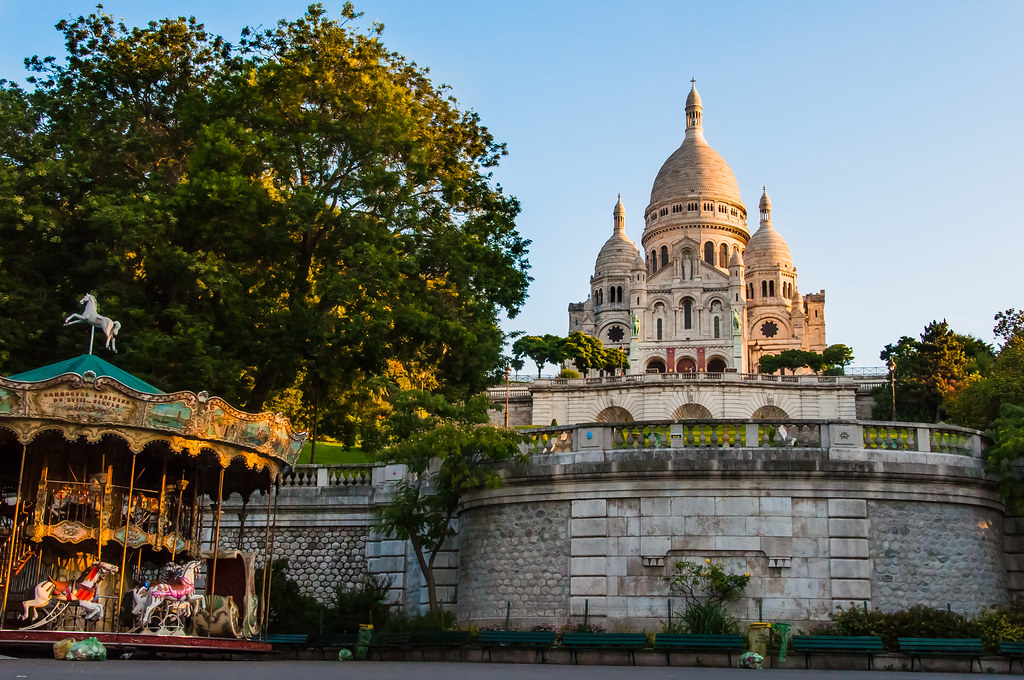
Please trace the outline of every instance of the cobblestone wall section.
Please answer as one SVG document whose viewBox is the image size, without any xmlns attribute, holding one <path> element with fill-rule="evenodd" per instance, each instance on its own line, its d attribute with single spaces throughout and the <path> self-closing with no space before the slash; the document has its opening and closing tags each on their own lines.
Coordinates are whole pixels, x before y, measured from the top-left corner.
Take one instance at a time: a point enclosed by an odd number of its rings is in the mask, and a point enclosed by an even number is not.
<svg viewBox="0 0 1024 680">
<path fill-rule="evenodd" d="M 470 622 L 504 621 L 507 602 L 511 602 L 512 617 L 520 621 L 528 617 L 563 617 L 568 614 L 569 592 L 569 502 L 536 502 L 474 509 L 462 515 L 462 523 L 458 607 L 459 621 Z"/>
<path fill-rule="evenodd" d="M 277 527 L 274 543 L 274 560 L 288 559 L 288 576 L 297 582 L 303 594 L 309 595 L 326 604 L 333 604 L 336 586 L 341 585 L 347 588 L 356 587 L 368 571 L 366 547 L 370 532 L 370 527 L 311 527 Z M 242 550 L 255 552 L 258 556 L 256 566 L 260 566 L 265 546 L 265 533 L 261 530 L 246 530 Z M 238 547 L 238 529 L 232 529 L 226 536 L 222 536 L 222 546 Z"/>
<path fill-rule="evenodd" d="M 1007 600 L 1007 585 L 1002 532 L 1002 518 L 997 512 L 976 506 L 932 503 L 924 504 L 896 501 L 868 501 L 868 514 L 871 522 L 870 553 L 873 568 L 871 585 L 873 606 L 888 611 L 920 604 L 941 608 L 949 604 L 954 611 L 975 613 L 980 606 L 1005 604 Z"/>
</svg>

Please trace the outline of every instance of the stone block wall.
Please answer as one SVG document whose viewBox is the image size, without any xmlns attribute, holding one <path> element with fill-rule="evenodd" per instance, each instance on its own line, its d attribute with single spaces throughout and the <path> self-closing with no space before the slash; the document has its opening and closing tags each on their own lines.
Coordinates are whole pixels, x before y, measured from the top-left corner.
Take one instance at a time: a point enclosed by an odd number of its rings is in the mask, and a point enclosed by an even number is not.
<svg viewBox="0 0 1024 680">
<path fill-rule="evenodd" d="M 570 502 L 535 502 L 470 509 L 461 518 L 458 611 L 459 621 L 480 625 L 503 622 L 508 602 L 513 616 L 521 625 L 565 619 L 569 612 L 569 522 Z"/>
<path fill-rule="evenodd" d="M 989 508 L 948 503 L 923 504 L 903 501 L 870 501 L 867 506 L 871 524 L 870 553 L 872 566 L 871 586 L 874 606 L 886 610 L 906 608 L 918 604 L 941 608 L 949 605 L 955 611 L 973 614 L 982 606 L 1008 603 L 1007 572 L 1003 541 L 1003 525 L 1001 513 Z"/>
</svg>

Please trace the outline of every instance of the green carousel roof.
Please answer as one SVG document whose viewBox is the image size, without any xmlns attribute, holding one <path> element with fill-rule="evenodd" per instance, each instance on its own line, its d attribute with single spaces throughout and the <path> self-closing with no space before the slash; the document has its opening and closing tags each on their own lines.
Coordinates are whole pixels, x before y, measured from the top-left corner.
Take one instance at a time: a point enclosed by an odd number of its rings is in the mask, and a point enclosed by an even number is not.
<svg viewBox="0 0 1024 680">
<path fill-rule="evenodd" d="M 9 376 L 10 380 L 25 382 L 40 382 L 62 375 L 71 373 L 83 376 L 90 371 L 98 377 L 109 377 L 136 391 L 148 394 L 165 394 L 164 392 L 104 360 L 94 355 L 81 355 L 75 358 L 52 364 L 15 375 Z"/>
</svg>

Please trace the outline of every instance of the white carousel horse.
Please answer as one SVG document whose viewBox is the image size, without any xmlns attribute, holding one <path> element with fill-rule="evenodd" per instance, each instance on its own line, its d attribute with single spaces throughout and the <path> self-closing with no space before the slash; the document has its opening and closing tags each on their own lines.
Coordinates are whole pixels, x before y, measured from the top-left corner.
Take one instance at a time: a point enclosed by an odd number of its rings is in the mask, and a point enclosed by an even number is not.
<svg viewBox="0 0 1024 680">
<path fill-rule="evenodd" d="M 58 581 L 50 578 L 35 587 L 35 599 L 23 601 L 23 613 L 18 617 L 22 620 L 29 619 L 29 610 L 32 609 L 31 621 L 38 617 L 37 608 L 47 605 L 51 599 L 78 604 L 87 612 L 84 618 L 88 620 L 97 620 L 102 617 L 104 610 L 103 604 L 96 600 L 96 589 L 99 582 L 108 575 L 118 571 L 118 567 L 107 563 L 96 562 L 75 581 Z"/>
<path fill-rule="evenodd" d="M 203 596 L 195 593 L 194 584 L 198 570 L 203 562 L 195 560 L 187 563 L 182 569 L 181 584 L 157 583 L 150 588 L 145 598 L 145 608 L 139 623 L 144 627 L 148 624 L 153 614 L 158 608 L 166 603 L 173 609 L 179 612 L 184 609 L 179 605 L 188 604 L 190 612 L 202 606 Z"/>
<path fill-rule="evenodd" d="M 85 322 L 99 329 L 105 334 L 106 340 L 105 348 L 117 353 L 115 338 L 121 326 L 119 322 L 97 314 L 97 302 L 93 295 L 86 293 L 78 303 L 86 305 L 81 314 L 71 314 L 65 320 L 64 325 L 66 326 L 81 322 Z"/>
</svg>

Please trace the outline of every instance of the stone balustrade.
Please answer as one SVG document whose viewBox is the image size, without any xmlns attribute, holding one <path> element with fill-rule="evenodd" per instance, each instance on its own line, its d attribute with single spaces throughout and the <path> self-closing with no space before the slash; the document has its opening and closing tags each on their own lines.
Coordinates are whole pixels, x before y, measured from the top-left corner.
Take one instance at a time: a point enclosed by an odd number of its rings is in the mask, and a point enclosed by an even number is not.
<svg viewBox="0 0 1024 680">
<path fill-rule="evenodd" d="M 368 464 L 339 464 L 329 465 L 302 464 L 294 466 L 292 470 L 282 476 L 281 485 L 286 488 L 301 487 L 351 487 L 370 486 L 374 484 L 374 470 L 376 466 Z"/>
<path fill-rule="evenodd" d="M 951 425 L 868 421 L 849 422 L 793 419 L 789 420 L 705 420 L 653 421 L 618 423 L 599 423 L 533 428 L 523 431 L 528 439 L 523 450 L 533 455 L 579 452 L 588 450 L 659 449 L 758 448 L 772 447 L 828 449 L 835 447 L 956 454 L 980 458 L 985 444 L 984 433 Z"/>
</svg>

